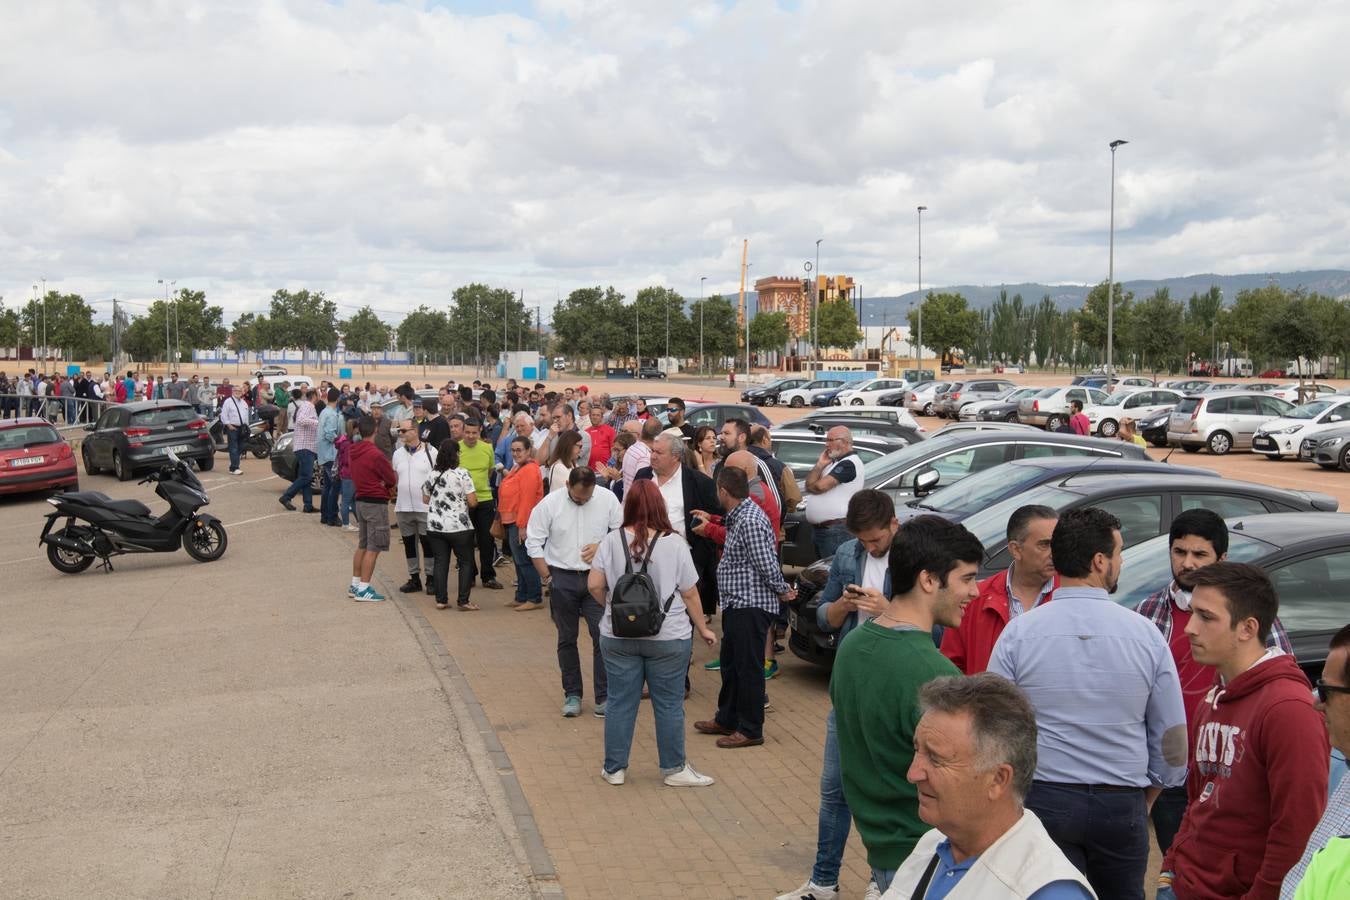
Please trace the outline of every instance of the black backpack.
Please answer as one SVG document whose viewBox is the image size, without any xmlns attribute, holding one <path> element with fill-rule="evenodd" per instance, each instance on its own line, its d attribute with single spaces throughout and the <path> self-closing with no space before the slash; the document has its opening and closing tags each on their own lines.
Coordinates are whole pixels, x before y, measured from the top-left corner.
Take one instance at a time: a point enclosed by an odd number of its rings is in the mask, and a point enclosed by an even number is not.
<svg viewBox="0 0 1350 900">
<path fill-rule="evenodd" d="M 660 631 L 674 598 L 674 592 L 662 607 L 654 582 L 647 570 L 658 536 L 654 536 L 645 554 L 641 568 L 634 572 L 626 535 L 620 529 L 619 536 L 625 562 L 625 573 L 618 578 L 612 592 L 611 603 L 612 628 L 615 636 L 621 638 L 635 638 L 656 636 Z"/>
</svg>

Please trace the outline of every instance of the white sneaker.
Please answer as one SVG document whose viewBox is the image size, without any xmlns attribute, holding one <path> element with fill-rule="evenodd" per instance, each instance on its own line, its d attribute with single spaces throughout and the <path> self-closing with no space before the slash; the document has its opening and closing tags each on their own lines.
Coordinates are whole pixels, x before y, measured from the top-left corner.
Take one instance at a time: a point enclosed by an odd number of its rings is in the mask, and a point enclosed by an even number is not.
<svg viewBox="0 0 1350 900">
<path fill-rule="evenodd" d="M 839 886 L 827 887 L 818 886 L 809 880 L 795 891 L 778 896 L 775 900 L 836 900 L 839 896 Z"/>
<path fill-rule="evenodd" d="M 345 532 L 357 532 L 360 530 L 358 526 L 350 524 L 342 526 L 341 530 Z"/>
<path fill-rule="evenodd" d="M 602 767 L 601 777 L 610 784 L 616 786 L 625 784 L 625 777 L 626 769 L 620 769 L 613 773 L 606 772 Z"/>
<path fill-rule="evenodd" d="M 233 469 L 235 470 L 230 470 L 229 474 L 239 476 L 243 474 L 242 469 Z"/>
<path fill-rule="evenodd" d="M 699 773 L 686 763 L 682 769 L 665 777 L 664 783 L 669 786 L 683 787 L 708 786 L 716 783 L 712 777 Z"/>
<path fill-rule="evenodd" d="M 864 900 L 881 900 L 881 892 L 877 884 L 873 881 L 870 881 L 864 894 Z"/>
</svg>

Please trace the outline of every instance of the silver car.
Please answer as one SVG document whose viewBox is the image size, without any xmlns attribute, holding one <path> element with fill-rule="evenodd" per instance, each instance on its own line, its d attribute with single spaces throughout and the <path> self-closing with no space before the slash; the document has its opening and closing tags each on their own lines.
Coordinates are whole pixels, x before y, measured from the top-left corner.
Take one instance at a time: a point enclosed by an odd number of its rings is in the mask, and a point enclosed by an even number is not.
<svg viewBox="0 0 1350 900">
<path fill-rule="evenodd" d="M 1018 406 L 1018 419 L 1021 423 L 1041 426 L 1050 431 L 1054 431 L 1067 421 L 1071 413 L 1071 403 L 1075 400 L 1080 401 L 1084 408 L 1104 402 L 1109 396 L 1104 390 L 1079 386 L 1047 388 L 1032 397 L 1020 399 Z"/>
<path fill-rule="evenodd" d="M 936 404 L 938 415 L 945 418 L 957 419 L 962 409 L 966 404 L 993 399 L 1016 385 L 1011 382 L 1000 379 L 976 379 L 955 383 L 941 398 L 940 402 Z"/>
<path fill-rule="evenodd" d="M 935 415 L 936 402 L 942 392 L 946 391 L 951 383 L 940 381 L 932 381 L 919 383 L 909 392 L 903 405 L 911 411 L 927 416 Z"/>
<path fill-rule="evenodd" d="M 1249 449 L 1256 432 L 1264 422 L 1288 415 L 1294 408 L 1293 404 L 1272 395 L 1259 392 L 1228 391 L 1185 396 L 1179 401 L 1169 417 L 1167 427 L 1168 445 L 1181 447 L 1184 451 L 1194 453 L 1207 446 L 1213 454 L 1223 455 L 1235 449 Z"/>
</svg>

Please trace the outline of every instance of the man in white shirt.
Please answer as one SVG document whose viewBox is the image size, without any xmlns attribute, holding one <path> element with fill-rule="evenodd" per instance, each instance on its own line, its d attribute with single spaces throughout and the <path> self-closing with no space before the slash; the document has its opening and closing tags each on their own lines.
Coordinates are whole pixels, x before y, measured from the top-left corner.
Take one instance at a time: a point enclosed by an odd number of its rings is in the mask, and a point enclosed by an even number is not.
<svg viewBox="0 0 1350 900">
<path fill-rule="evenodd" d="M 811 495 L 804 514 L 807 522 L 813 525 L 813 540 L 818 556 L 823 559 L 833 556 L 839 545 L 851 538 L 844 521 L 850 498 L 865 486 L 862 460 L 853 450 L 853 438 L 847 426 L 835 426 L 827 432 L 825 449 L 805 480 L 806 491 Z"/>
<path fill-rule="evenodd" d="M 572 469 L 566 490 L 549 493 L 531 512 L 527 529 L 526 550 L 544 586 L 551 586 L 550 610 L 558 635 L 557 652 L 564 696 L 562 716 L 573 717 L 580 715 L 583 685 L 577 642 L 580 620 L 585 619 L 593 646 L 594 715 L 603 718 L 607 696 L 606 674 L 600 648 L 600 624 L 604 610 L 590 595 L 587 582 L 591 562 L 605 534 L 622 526 L 622 509 L 612 491 L 595 491 L 595 472 L 583 466 Z"/>
<path fill-rule="evenodd" d="M 247 434 L 249 415 L 247 405 L 238 397 L 232 393 L 221 402 L 220 419 L 226 430 L 229 459 L 229 474 L 234 475 L 242 475 L 240 464 L 244 443 Z"/>
<path fill-rule="evenodd" d="M 403 542 L 409 579 L 400 589 L 401 593 L 413 593 L 424 589 L 420 571 L 425 571 L 425 589 L 428 594 L 434 594 L 433 576 L 433 552 L 427 536 L 427 505 L 422 498 L 422 487 L 432 475 L 434 464 L 434 455 L 429 445 L 421 441 L 418 427 L 410 420 L 399 423 L 401 445 L 394 451 L 391 462 L 398 479 L 395 511 L 397 526 Z M 419 571 L 418 551 L 419 542 L 422 550 L 422 563 Z"/>
</svg>

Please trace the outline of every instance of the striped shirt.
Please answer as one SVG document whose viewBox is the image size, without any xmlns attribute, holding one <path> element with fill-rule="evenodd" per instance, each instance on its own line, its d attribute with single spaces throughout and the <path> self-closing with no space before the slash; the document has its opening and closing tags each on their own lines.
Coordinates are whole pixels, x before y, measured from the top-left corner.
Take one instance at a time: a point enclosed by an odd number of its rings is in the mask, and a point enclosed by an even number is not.
<svg viewBox="0 0 1350 900">
<path fill-rule="evenodd" d="M 294 431 L 293 444 L 293 451 L 306 450 L 312 452 L 317 452 L 318 416 L 313 405 L 310 401 L 302 399 L 295 404 L 295 410 L 293 418 Z"/>
</svg>

